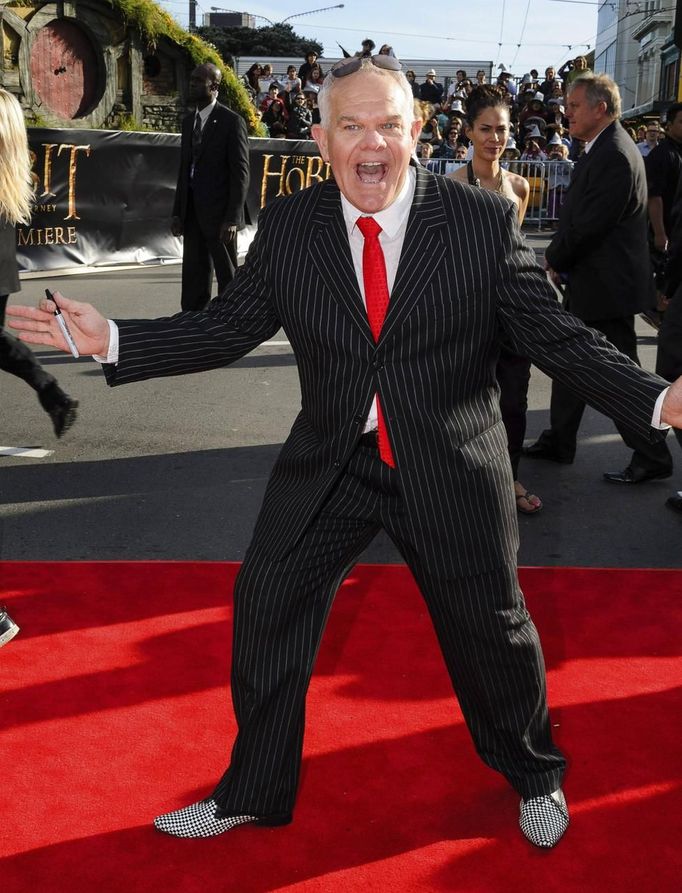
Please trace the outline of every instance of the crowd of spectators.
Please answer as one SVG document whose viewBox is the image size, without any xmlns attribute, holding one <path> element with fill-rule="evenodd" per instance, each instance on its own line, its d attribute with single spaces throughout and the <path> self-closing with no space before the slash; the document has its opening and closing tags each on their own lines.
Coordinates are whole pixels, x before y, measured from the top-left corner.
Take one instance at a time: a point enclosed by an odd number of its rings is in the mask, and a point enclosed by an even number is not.
<svg viewBox="0 0 682 893">
<path fill-rule="evenodd" d="M 311 126 L 320 120 L 316 99 L 326 74 L 317 59 L 317 53 L 311 49 L 298 69 L 293 65 L 289 66 L 285 76 L 275 76 L 270 63 L 254 63 L 242 77 L 241 82 L 272 138 L 311 139 Z M 368 38 L 361 43 L 361 50 L 354 55 L 360 56 L 373 54 L 376 47 L 375 42 Z M 393 48 L 385 43 L 379 50 L 378 54 L 395 56 Z"/>
<path fill-rule="evenodd" d="M 561 79 L 553 67 L 547 67 L 542 80 L 535 69 L 518 79 L 508 72 L 501 72 L 496 83 L 509 107 L 512 130 L 504 160 L 540 161 L 576 158 L 582 146 L 572 144 L 568 131 L 568 122 L 565 116 L 565 79 Z M 470 78 L 465 70 L 458 70 L 447 88 L 440 82 L 436 71 L 431 68 L 422 84 L 418 84 L 413 71 L 406 73 L 412 83 L 414 96 L 420 103 L 425 124 L 420 140 L 419 154 L 423 157 L 452 159 L 458 155 L 458 147 L 469 148 L 469 142 L 463 122 L 466 117 L 468 97 L 476 84 L 486 84 L 487 77 L 484 71 L 478 70 L 474 78 Z M 588 70 L 582 56 L 581 61 L 575 60 L 571 71 Z"/>
<path fill-rule="evenodd" d="M 508 158 L 530 157 L 542 160 L 549 157 L 548 147 L 556 144 L 552 140 L 555 134 L 569 150 L 570 157 L 576 157 L 578 149 L 571 146 L 564 114 L 564 91 L 567 83 L 581 71 L 588 70 L 584 57 L 579 57 L 558 72 L 548 67 L 542 80 L 534 69 L 519 79 L 503 71 L 496 80 L 509 103 L 512 127 Z M 271 137 L 309 138 L 311 125 L 319 120 L 317 97 L 326 73 L 318 61 L 317 54 L 311 50 L 298 69 L 291 64 L 285 74 L 274 74 L 270 63 L 254 63 L 242 77 L 242 82 Z M 462 123 L 465 119 L 467 98 L 475 85 L 487 83 L 487 72 L 479 69 L 472 78 L 462 69 L 458 70 L 443 83 L 434 68 L 426 72 L 423 82 L 419 82 L 413 70 L 405 71 L 424 121 L 419 150 L 421 156 L 450 159 L 459 158 L 469 143 Z M 376 49 L 374 41 L 366 37 L 356 55 L 372 55 Z M 395 55 L 392 46 L 385 44 L 378 50 L 378 54 Z"/>
<path fill-rule="evenodd" d="M 525 162 L 524 172 L 533 176 L 532 162 L 556 162 L 545 166 L 546 216 L 555 220 L 570 178 L 571 167 L 584 149 L 580 141 L 571 139 L 565 112 L 566 94 L 573 80 L 590 69 L 584 56 L 579 56 L 557 69 L 552 66 L 546 68 L 542 77 L 535 68 L 519 77 L 502 70 L 495 82 L 509 107 L 511 124 L 510 137 L 503 158 L 504 162 Z M 462 68 L 440 77 L 435 68 L 430 68 L 420 83 L 413 69 L 406 71 L 423 123 L 416 154 L 422 162 L 432 167 L 445 169 L 439 161 L 463 162 L 471 158 L 471 149 L 465 126 L 468 98 L 475 86 L 487 83 L 487 73 L 479 68 L 472 77 Z M 291 64 L 285 73 L 274 74 L 271 64 L 254 63 L 242 77 L 242 82 L 271 138 L 310 139 L 312 125 L 319 122 L 317 96 L 326 74 L 319 62 L 316 52 L 311 50 L 298 69 Z M 657 119 L 651 119 L 637 128 L 627 128 L 645 159 L 665 137 L 664 127 Z M 374 41 L 366 37 L 355 56 L 371 55 L 377 50 Z M 377 53 L 394 56 L 394 48 L 384 43 Z"/>
</svg>

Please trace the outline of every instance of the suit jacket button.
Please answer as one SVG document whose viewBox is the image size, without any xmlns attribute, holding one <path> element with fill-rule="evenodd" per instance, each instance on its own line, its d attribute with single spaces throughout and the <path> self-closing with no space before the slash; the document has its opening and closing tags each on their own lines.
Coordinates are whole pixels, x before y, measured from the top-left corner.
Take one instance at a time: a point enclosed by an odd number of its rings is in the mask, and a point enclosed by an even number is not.
<svg viewBox="0 0 682 893">
<path fill-rule="evenodd" d="M 339 469 L 341 467 L 341 463 L 339 460 L 335 460 L 333 464 L 333 466 L 335 469 Z"/>
</svg>

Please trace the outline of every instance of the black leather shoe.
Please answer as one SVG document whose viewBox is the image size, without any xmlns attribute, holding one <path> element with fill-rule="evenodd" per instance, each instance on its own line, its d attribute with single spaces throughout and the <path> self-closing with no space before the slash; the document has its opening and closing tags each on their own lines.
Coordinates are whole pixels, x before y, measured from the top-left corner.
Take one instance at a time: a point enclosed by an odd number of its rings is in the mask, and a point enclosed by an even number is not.
<svg viewBox="0 0 682 893">
<path fill-rule="evenodd" d="M 678 491 L 676 495 L 672 496 L 667 499 L 665 505 L 677 512 L 682 513 L 682 491 Z"/>
<path fill-rule="evenodd" d="M 569 458 L 562 455 L 552 448 L 545 442 L 539 440 L 531 445 L 522 449 L 522 453 L 525 457 L 533 459 L 539 459 L 553 461 L 560 464 L 572 464 L 574 460 L 573 457 Z"/>
<path fill-rule="evenodd" d="M 622 472 L 606 472 L 603 476 L 606 481 L 614 483 L 631 484 L 635 484 L 651 480 L 668 478 L 672 476 L 672 469 L 661 471 L 650 471 L 638 467 L 634 467 L 629 465 Z"/>
<path fill-rule="evenodd" d="M 78 402 L 67 394 L 55 383 L 48 386 L 40 391 L 38 395 L 42 408 L 50 415 L 56 437 L 60 437 L 76 422 Z"/>
</svg>

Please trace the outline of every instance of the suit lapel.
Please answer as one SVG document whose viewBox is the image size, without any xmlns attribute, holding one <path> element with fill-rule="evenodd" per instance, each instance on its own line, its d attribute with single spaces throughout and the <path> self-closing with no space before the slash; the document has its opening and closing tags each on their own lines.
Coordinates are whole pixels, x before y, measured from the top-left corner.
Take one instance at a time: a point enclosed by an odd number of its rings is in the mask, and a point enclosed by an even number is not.
<svg viewBox="0 0 682 893">
<path fill-rule="evenodd" d="M 386 316 L 379 340 L 379 344 L 396 332 L 419 300 L 425 289 L 437 271 L 445 256 L 444 228 L 448 225 L 436 177 L 417 164 L 415 192 L 398 268 Z"/>
<path fill-rule="evenodd" d="M 309 252 L 321 278 L 330 291 L 357 325 L 362 329 L 364 335 L 370 343 L 374 344 L 361 294 L 358 286 L 342 209 L 338 186 L 332 181 L 327 181 L 321 191 L 321 197 L 312 216 L 311 232 L 322 232 L 322 236 L 311 240 Z"/>
</svg>

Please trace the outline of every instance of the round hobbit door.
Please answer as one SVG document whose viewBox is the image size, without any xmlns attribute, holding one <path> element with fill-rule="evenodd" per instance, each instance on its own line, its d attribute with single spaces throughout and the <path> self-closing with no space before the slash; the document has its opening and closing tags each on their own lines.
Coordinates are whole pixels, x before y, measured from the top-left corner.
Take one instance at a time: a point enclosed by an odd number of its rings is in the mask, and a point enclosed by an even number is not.
<svg viewBox="0 0 682 893">
<path fill-rule="evenodd" d="M 30 65 L 34 92 L 48 110 L 64 119 L 73 119 L 81 117 L 92 111 L 98 100 L 98 68 L 96 51 L 88 35 L 75 23 L 65 20 L 54 20 L 38 31 L 32 47 Z"/>
</svg>

